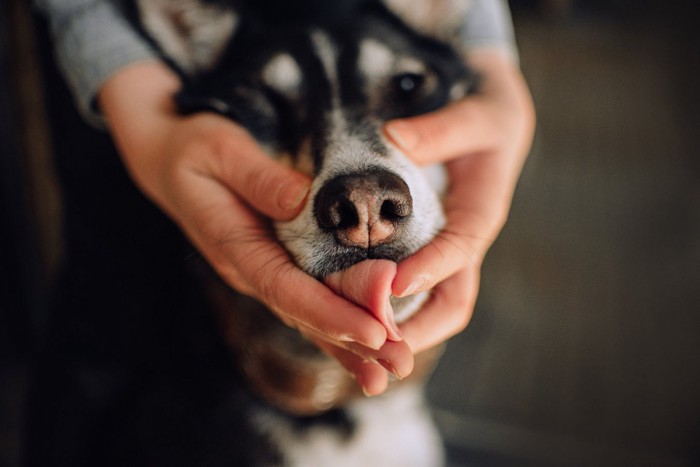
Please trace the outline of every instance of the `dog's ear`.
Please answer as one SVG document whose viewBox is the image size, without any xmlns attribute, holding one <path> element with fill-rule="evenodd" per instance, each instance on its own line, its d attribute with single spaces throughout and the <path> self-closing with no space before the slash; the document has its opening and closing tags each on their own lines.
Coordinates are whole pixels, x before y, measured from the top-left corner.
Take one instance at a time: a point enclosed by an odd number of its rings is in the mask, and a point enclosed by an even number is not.
<svg viewBox="0 0 700 467">
<path fill-rule="evenodd" d="M 215 65 L 225 50 L 238 25 L 238 15 L 232 7 L 221 2 L 201 0 L 136 0 L 139 20 L 144 30 L 163 52 L 171 60 L 187 74 L 193 74 L 210 69 Z"/>
<path fill-rule="evenodd" d="M 381 0 L 386 7 L 408 25 L 423 34 L 443 41 L 450 42 L 456 40 L 465 16 L 471 5 L 471 0 Z"/>
</svg>

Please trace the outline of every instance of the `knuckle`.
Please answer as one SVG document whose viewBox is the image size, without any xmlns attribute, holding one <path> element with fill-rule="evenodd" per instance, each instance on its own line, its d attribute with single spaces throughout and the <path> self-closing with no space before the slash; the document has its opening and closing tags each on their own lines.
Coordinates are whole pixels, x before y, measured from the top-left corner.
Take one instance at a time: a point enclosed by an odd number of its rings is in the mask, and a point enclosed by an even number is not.
<svg viewBox="0 0 700 467">
<path fill-rule="evenodd" d="M 468 262 L 469 252 L 468 246 L 463 245 L 464 240 L 461 236 L 449 231 L 443 231 L 437 240 L 431 243 L 432 249 L 434 252 L 432 269 L 433 267 L 433 286 L 438 282 L 450 276 L 459 268 L 463 267 Z"/>
<path fill-rule="evenodd" d="M 460 267 L 469 266 L 480 266 L 487 251 L 493 243 L 492 236 L 482 236 L 450 230 L 446 230 L 441 233 L 441 236 L 444 241 L 443 249 L 441 252 L 444 257 L 448 258 L 452 258 L 454 264 Z"/>
<path fill-rule="evenodd" d="M 214 206 L 208 208 L 203 208 L 192 214 L 190 225 L 196 235 L 200 249 L 204 252 L 211 262 L 220 264 L 222 268 L 237 269 L 233 264 L 225 264 L 238 259 L 242 251 L 246 250 L 252 241 L 254 234 L 246 229 L 232 225 L 217 214 L 218 208 Z"/>
<path fill-rule="evenodd" d="M 260 252 L 257 254 L 264 254 L 268 256 L 258 265 L 251 269 L 250 282 L 256 289 L 256 296 L 260 299 L 273 311 L 279 316 L 285 316 L 289 314 L 284 305 L 285 301 L 282 297 L 287 276 L 290 270 L 291 265 L 282 254 L 277 254 Z M 255 251 L 250 254 L 256 255 Z"/>
</svg>

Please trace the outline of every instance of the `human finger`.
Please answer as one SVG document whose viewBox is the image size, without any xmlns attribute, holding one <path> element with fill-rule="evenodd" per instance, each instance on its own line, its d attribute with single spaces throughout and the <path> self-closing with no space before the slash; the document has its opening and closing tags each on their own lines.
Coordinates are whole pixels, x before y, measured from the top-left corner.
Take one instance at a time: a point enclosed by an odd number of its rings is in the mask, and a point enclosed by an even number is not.
<svg viewBox="0 0 700 467">
<path fill-rule="evenodd" d="M 378 350 L 371 349 L 358 343 L 334 341 L 316 331 L 308 329 L 300 328 L 299 331 L 308 338 L 317 343 L 324 342 L 333 346 L 333 356 L 350 353 L 358 357 L 363 361 L 367 361 L 378 364 L 388 371 L 395 375 L 399 380 L 407 377 L 412 373 L 415 364 L 414 357 L 414 353 L 407 343 L 388 341 Z"/>
<path fill-rule="evenodd" d="M 453 103 L 436 111 L 405 119 L 399 119 L 388 122 L 384 128 L 385 133 L 393 143 L 409 156 L 415 163 L 422 165 L 443 162 L 473 152 L 488 150 L 497 146 L 500 130 L 493 120 L 491 112 L 483 96 L 474 95 Z"/>
<path fill-rule="evenodd" d="M 494 154 L 483 153 L 464 156 L 446 164 L 451 184 L 444 204 L 447 223 L 444 229 L 427 245 L 399 264 L 396 276 L 392 285 L 392 290 L 395 296 L 406 296 L 431 288 L 467 265 L 480 266 L 486 253 L 506 221 L 518 172 Z"/>
<path fill-rule="evenodd" d="M 365 349 L 360 349 L 355 345 L 342 344 L 337 345 L 319 336 L 311 338 L 322 350 L 335 359 L 350 373 L 362 388 L 366 396 L 377 395 L 386 390 L 388 382 L 387 371 L 391 373 L 398 379 L 406 378 L 412 373 L 414 365 L 413 352 L 404 342 L 394 342 L 388 341 L 379 351 L 369 352 Z"/>
<path fill-rule="evenodd" d="M 510 153 L 515 164 L 524 158 L 529 147 L 534 129 L 535 115 L 533 104 L 527 85 L 517 63 L 499 53 L 483 51 L 470 53 L 467 60 L 481 76 L 480 88 L 477 92 L 436 111 L 411 118 L 391 121 L 385 125 L 385 135 L 418 164 L 440 163 L 472 153 L 505 150 Z"/>
<path fill-rule="evenodd" d="M 471 319 L 478 293 L 480 273 L 478 268 L 465 268 L 434 288 L 428 301 L 420 311 L 400 326 L 406 340 L 415 353 L 419 353 L 435 346 L 454 336 L 465 329 Z"/>
<path fill-rule="evenodd" d="M 363 309 L 338 296 L 325 286 L 299 269 L 290 259 L 286 252 L 273 237 L 267 224 L 244 203 L 225 188 L 214 181 L 205 177 L 192 182 L 189 200 L 193 205 L 180 211 L 189 213 L 189 217 L 183 220 L 185 232 L 222 278 L 239 291 L 254 297 L 263 303 L 288 324 L 309 327 L 335 340 L 357 342 L 371 348 L 378 349 L 386 342 L 387 334 L 383 326 Z"/>
<path fill-rule="evenodd" d="M 350 373 L 367 396 L 376 396 L 386 391 L 388 384 L 388 379 L 387 370 L 378 363 L 365 359 L 348 351 L 339 348 L 322 340 L 314 341 L 326 354 L 335 359 Z"/>
<path fill-rule="evenodd" d="M 310 181 L 308 177 L 274 160 L 266 155 L 245 129 L 227 121 L 222 127 L 215 130 L 219 135 L 211 135 L 213 167 L 208 167 L 207 173 L 216 178 L 258 211 L 275 220 L 290 220 L 297 215 L 303 206 L 310 187 Z"/>
</svg>

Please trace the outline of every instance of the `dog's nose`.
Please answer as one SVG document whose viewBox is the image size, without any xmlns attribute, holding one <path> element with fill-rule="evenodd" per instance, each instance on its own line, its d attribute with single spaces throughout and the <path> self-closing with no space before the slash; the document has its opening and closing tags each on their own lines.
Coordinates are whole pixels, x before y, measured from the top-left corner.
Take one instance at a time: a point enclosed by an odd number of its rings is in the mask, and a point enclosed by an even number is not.
<svg viewBox="0 0 700 467">
<path fill-rule="evenodd" d="M 333 233 L 340 244 L 366 249 L 389 242 L 395 237 L 399 228 L 412 214 L 412 198 L 407 184 L 398 176 L 384 169 L 374 169 L 364 172 L 339 176 L 328 181 L 317 193 L 314 204 L 314 213 L 319 226 L 326 231 Z"/>
</svg>

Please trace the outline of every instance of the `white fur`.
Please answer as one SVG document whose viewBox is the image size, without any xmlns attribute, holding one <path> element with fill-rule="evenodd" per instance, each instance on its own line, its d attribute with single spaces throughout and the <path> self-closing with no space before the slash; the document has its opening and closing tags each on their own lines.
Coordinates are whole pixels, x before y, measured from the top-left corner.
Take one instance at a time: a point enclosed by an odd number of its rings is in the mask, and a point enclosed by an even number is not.
<svg viewBox="0 0 700 467">
<path fill-rule="evenodd" d="M 255 426 L 264 434 L 270 436 L 275 444 L 281 447 L 285 465 L 291 467 L 328 466 L 339 467 L 361 467 L 370 466 L 393 467 L 435 467 L 443 465 L 444 455 L 439 435 L 425 406 L 421 388 L 411 385 L 404 385 L 383 396 L 358 400 L 347 407 L 348 415 L 357 426 L 350 439 L 345 439 L 335 430 L 330 430 L 322 425 L 314 426 L 309 430 L 297 431 L 289 420 L 273 412 L 258 413 L 255 417 Z"/>
<path fill-rule="evenodd" d="M 282 53 L 277 55 L 263 68 L 262 75 L 263 81 L 270 87 L 280 93 L 292 99 L 298 99 L 303 76 L 301 69 L 295 59 L 290 54 Z"/>
<path fill-rule="evenodd" d="M 365 39 L 360 44 L 357 65 L 358 70 L 362 73 L 365 82 L 364 90 L 370 101 L 372 107 L 377 105 L 384 100 L 384 95 L 392 77 L 408 73 L 423 75 L 427 78 L 426 85 L 435 86 L 435 77 L 429 72 L 423 62 L 414 57 L 403 55 L 392 50 L 386 45 L 374 39 Z"/>
<path fill-rule="evenodd" d="M 196 0 L 137 0 L 141 19 L 146 30 L 159 44 L 170 58 L 172 58 L 184 71 L 193 72 L 210 68 L 219 58 L 238 24 L 238 17 L 233 11 L 213 5 L 204 4 Z"/>
<path fill-rule="evenodd" d="M 366 39 L 360 42 L 358 60 L 358 68 L 366 78 L 373 79 L 380 79 L 390 74 L 392 70 L 395 57 L 394 52 L 384 44 L 374 39 Z"/>
<path fill-rule="evenodd" d="M 424 63 L 414 57 L 398 54 L 382 43 L 374 39 L 367 39 L 362 41 L 359 47 L 360 51 L 358 57 L 358 68 L 366 79 L 372 82 L 383 81 L 390 76 L 405 73 L 410 73 L 421 74 L 427 71 Z"/>
</svg>

